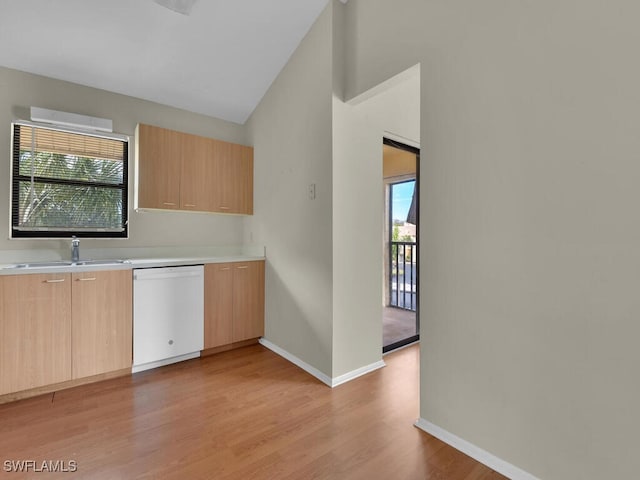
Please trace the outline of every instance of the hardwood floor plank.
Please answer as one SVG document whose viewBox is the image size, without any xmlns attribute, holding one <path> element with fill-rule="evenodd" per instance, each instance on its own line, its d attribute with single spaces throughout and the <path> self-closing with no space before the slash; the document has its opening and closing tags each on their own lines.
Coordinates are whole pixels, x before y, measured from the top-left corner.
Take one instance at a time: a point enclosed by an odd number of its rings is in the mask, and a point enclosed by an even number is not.
<svg viewBox="0 0 640 480">
<path fill-rule="evenodd" d="M 318 479 L 376 479 L 381 478 L 469 480 L 496 480 L 505 478 L 413 426 L 418 414 L 418 378 L 419 350 L 416 345 L 384 357 L 387 367 L 332 389 L 258 344 L 239 349 L 106 381 L 6 404 L 0 406 L 0 452 L 3 460 L 76 460 L 78 472 L 64 474 L 65 478 L 100 479 Z M 0 478 L 46 478 L 48 474 L 25 474 L 0 472 Z"/>
</svg>

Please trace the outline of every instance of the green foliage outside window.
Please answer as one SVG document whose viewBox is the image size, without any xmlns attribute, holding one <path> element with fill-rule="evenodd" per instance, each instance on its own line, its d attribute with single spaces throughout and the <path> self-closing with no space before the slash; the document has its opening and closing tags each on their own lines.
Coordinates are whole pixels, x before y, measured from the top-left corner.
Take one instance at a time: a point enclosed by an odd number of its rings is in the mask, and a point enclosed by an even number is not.
<svg viewBox="0 0 640 480">
<path fill-rule="evenodd" d="M 85 142 L 82 134 L 46 131 L 36 148 L 28 144 L 36 145 L 35 136 L 41 129 L 17 125 L 14 139 L 14 159 L 12 221 L 14 236 L 68 236 L 75 234 L 86 236 L 126 236 L 126 146 L 125 142 L 89 137 Z M 96 152 L 96 156 L 78 155 L 84 152 Z M 20 139 L 21 131 L 25 138 Z M 19 152 L 15 150 L 19 144 Z"/>
</svg>

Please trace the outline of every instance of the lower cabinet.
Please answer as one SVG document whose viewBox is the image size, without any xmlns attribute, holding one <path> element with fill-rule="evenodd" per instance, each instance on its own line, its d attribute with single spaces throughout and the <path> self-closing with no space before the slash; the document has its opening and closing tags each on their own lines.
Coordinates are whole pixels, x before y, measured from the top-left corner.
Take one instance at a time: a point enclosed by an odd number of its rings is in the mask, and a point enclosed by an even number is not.
<svg viewBox="0 0 640 480">
<path fill-rule="evenodd" d="M 128 368 L 132 366 L 132 274 L 128 269 L 119 271 L 103 271 L 83 273 L 73 273 L 72 278 L 72 378 L 76 379 Z"/>
<path fill-rule="evenodd" d="M 265 261 L 250 261 L 244 262 L 209 264 L 205 265 L 205 334 L 204 343 L 205 349 L 217 347 L 260 337 L 264 335 L 264 287 Z"/>
<path fill-rule="evenodd" d="M 0 396 L 132 368 L 132 272 L 128 270 L 51 274 L 25 274 L 0 276 Z M 205 265 L 205 349 L 223 346 L 264 336 L 265 261 L 255 261 L 212 264 Z"/>
<path fill-rule="evenodd" d="M 71 313 L 70 309 L 71 287 L 70 274 L 30 274 L 5 276 L 0 277 L 0 395 L 71 380 Z"/>
<path fill-rule="evenodd" d="M 77 273 L 49 274 L 28 274 L 0 276 L 0 395 L 27 390 L 131 367 L 132 327 L 131 270 Z"/>
</svg>

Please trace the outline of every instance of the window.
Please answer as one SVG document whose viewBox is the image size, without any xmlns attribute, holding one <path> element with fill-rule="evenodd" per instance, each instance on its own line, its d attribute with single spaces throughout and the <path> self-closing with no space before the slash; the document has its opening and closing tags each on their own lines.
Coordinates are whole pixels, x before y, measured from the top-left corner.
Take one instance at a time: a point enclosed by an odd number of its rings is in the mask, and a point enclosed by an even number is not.
<svg viewBox="0 0 640 480">
<path fill-rule="evenodd" d="M 12 237 L 69 237 L 73 235 L 80 237 L 112 237 L 127 238 L 127 203 L 128 141 L 125 137 L 76 132 L 51 128 L 25 122 L 13 124 L 12 193 L 11 201 Z"/>
</svg>

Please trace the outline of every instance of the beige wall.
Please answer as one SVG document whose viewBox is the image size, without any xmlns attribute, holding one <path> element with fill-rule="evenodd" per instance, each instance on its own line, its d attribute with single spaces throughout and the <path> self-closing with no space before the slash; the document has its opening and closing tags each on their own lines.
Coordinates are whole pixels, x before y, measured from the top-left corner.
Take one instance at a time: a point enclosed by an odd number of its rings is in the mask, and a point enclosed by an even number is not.
<svg viewBox="0 0 640 480">
<path fill-rule="evenodd" d="M 332 140 L 331 136 L 332 60 L 332 9 L 327 7 L 272 85 L 247 123 L 249 138 L 255 149 L 254 217 L 246 220 L 246 241 L 266 245 L 267 262 L 266 275 L 266 339 L 331 377 L 332 371 L 332 227 L 331 219 L 332 199 Z M 309 199 L 308 187 L 311 183 L 316 185 L 316 199 Z"/>
<path fill-rule="evenodd" d="M 381 213 L 382 200 L 379 195 L 381 180 L 381 140 L 375 126 L 355 108 L 343 102 L 345 63 L 345 7 L 336 0 L 332 5 L 333 11 L 333 24 L 332 29 L 333 53 L 332 148 L 332 192 L 333 272 L 332 283 L 333 299 L 332 376 L 336 378 L 360 369 L 370 369 L 382 366 L 382 314 L 380 300 L 380 282 L 382 260 L 377 239 L 381 230 Z"/>
<path fill-rule="evenodd" d="M 388 284 L 384 279 L 385 228 L 383 170 L 383 137 L 390 135 L 419 146 L 419 127 L 420 79 L 419 68 L 415 68 L 402 74 L 402 78 L 393 79 L 353 104 L 344 103 L 335 96 L 333 103 L 333 185 L 334 271 L 333 279 L 334 303 L 334 377 L 381 360 L 382 347 L 382 309 L 384 286 Z M 415 156 L 413 156 L 413 169 L 415 173 Z"/>
<path fill-rule="evenodd" d="M 332 379 L 380 361 L 382 348 L 382 265 L 381 242 L 383 225 L 382 140 L 385 130 L 412 137 L 419 136 L 419 77 L 414 77 L 355 105 L 343 104 L 344 76 L 344 6 L 336 0 L 330 3 L 271 87 L 248 122 L 249 137 L 255 148 L 255 215 L 246 222 L 245 241 L 266 245 L 267 273 L 266 338 Z M 309 200 L 307 186 L 315 182 L 317 199 Z"/>
<path fill-rule="evenodd" d="M 381 302 L 382 254 L 381 235 L 383 227 L 382 146 L 381 132 L 354 108 L 335 98 L 333 102 L 333 241 L 334 245 L 333 268 L 333 376 L 338 376 L 379 361 L 382 357 L 382 307 Z"/>
<path fill-rule="evenodd" d="M 640 109 L 640 65 L 637 61 L 639 4 L 620 0 L 516 2 L 499 1 L 350 0 L 347 5 L 347 99 L 361 93 L 416 63 L 421 63 L 421 240 L 423 247 L 421 258 L 421 417 L 542 479 L 635 478 L 640 465 L 637 449 L 637 407 L 640 403 L 640 384 L 636 381 L 640 352 L 635 343 L 640 336 L 638 283 L 640 224 L 635 220 L 640 202 L 637 120 Z"/>
<path fill-rule="evenodd" d="M 239 143 L 246 143 L 245 130 L 243 126 L 130 97 L 0 67 L 0 131 L 6 132 L 0 138 L 0 168 L 3 172 L 0 188 L 0 250 L 18 250 L 38 248 L 60 251 L 62 255 L 68 255 L 68 240 L 8 240 L 10 219 L 9 212 L 10 122 L 16 119 L 29 119 L 29 106 L 35 106 L 112 119 L 115 132 L 132 135 L 130 163 L 130 238 L 126 240 L 82 240 L 83 248 L 96 248 L 183 245 L 231 245 L 243 243 L 243 218 L 238 216 L 153 212 L 137 213 L 132 210 L 134 173 L 133 164 L 133 133 L 138 122 L 146 123 Z"/>
</svg>

